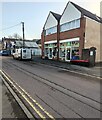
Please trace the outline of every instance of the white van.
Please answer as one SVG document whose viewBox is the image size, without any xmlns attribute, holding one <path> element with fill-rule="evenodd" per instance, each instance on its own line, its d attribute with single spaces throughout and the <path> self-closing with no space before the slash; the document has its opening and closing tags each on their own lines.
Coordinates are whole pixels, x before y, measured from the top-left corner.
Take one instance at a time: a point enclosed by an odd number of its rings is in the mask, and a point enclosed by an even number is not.
<svg viewBox="0 0 102 120">
<path fill-rule="evenodd" d="M 31 49 L 27 48 L 18 48 L 20 49 L 15 49 L 15 52 L 13 53 L 13 57 L 14 59 L 25 60 L 29 60 L 27 59 L 31 60 L 32 58 L 32 53 Z"/>
</svg>

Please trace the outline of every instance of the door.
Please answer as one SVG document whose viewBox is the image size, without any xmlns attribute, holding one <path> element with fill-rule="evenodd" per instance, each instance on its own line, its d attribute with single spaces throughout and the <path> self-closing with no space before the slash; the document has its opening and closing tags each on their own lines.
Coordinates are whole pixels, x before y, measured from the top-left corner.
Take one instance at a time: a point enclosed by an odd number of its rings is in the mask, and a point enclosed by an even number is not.
<svg viewBox="0 0 102 120">
<path fill-rule="evenodd" d="M 65 56 L 65 61 L 70 61 L 71 57 L 71 48 L 69 46 L 67 49 L 66 47 Z"/>
<path fill-rule="evenodd" d="M 53 55 L 53 49 L 51 48 L 49 48 L 49 56 L 48 54 L 49 59 L 52 59 Z"/>
</svg>

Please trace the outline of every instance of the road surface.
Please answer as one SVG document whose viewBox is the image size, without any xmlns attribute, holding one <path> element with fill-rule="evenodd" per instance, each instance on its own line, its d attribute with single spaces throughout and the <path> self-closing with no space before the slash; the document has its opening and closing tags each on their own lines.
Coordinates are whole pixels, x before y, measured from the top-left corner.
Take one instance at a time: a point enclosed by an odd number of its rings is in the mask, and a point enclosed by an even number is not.
<svg viewBox="0 0 102 120">
<path fill-rule="evenodd" d="M 94 79 L 86 76 L 82 76 L 77 74 L 71 73 L 60 68 L 57 68 L 52 66 L 48 66 L 41 64 L 34 63 L 27 61 L 23 61 L 13 60 L 12 57 L 3 57 L 2 60 L 2 71 L 4 71 L 6 75 L 8 75 L 10 79 L 12 79 L 19 86 L 31 97 L 33 101 L 30 105 L 30 109 L 37 118 L 40 118 L 45 116 L 45 118 L 53 118 L 51 119 L 58 118 L 100 118 L 100 112 L 101 114 L 100 106 L 101 102 L 100 101 L 100 80 L 98 79 Z M 41 108 L 43 112 L 40 111 L 40 107 Z M 31 108 L 32 106 L 33 110 Z"/>
</svg>

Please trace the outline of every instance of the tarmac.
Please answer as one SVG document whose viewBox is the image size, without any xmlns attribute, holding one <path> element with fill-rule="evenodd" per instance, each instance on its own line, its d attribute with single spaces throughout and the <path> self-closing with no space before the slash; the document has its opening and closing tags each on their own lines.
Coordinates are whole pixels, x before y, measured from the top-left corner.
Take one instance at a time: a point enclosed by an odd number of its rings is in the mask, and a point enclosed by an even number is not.
<svg viewBox="0 0 102 120">
<path fill-rule="evenodd" d="M 49 59 L 42 59 L 41 56 L 34 56 L 33 58 L 33 62 L 38 63 L 39 63 L 52 66 L 62 68 L 63 70 L 67 70 L 81 74 L 87 75 L 92 77 L 92 76 L 97 78 L 101 78 L 102 80 L 102 64 L 100 63 L 101 64 L 96 64 L 96 65 L 92 67 L 88 66 L 75 65 L 69 62 L 65 62 Z"/>
<path fill-rule="evenodd" d="M 2 89 L 0 91 L 2 96 L 1 101 L 1 107 L 0 108 L 2 108 L 2 112 L 1 117 L 0 115 L 1 120 L 10 120 L 14 118 L 15 120 L 19 120 L 17 119 L 22 120 L 27 120 L 27 117 L 21 108 L 18 104 L 16 100 L 15 100 L 13 95 L 12 95 L 8 89 L 2 81 L 0 78 L 0 87 L 2 87 Z"/>
<path fill-rule="evenodd" d="M 88 67 L 76 65 L 70 64 L 72 63 L 58 61 L 45 59 L 42 59 L 41 56 L 34 56 L 32 62 L 31 60 L 32 65 L 34 63 L 48 65 L 55 67 L 61 68 L 61 69 L 69 71 L 75 72 L 79 74 L 83 74 L 88 75 L 92 77 L 93 76 L 97 78 L 102 79 L 102 64 L 97 64 L 93 67 Z M 27 119 L 25 114 L 24 113 L 21 109 L 19 105 L 18 105 L 16 101 L 10 92 L 4 84 L 3 85 L 1 78 L 0 80 L 0 94 L 1 92 L 0 101 L 1 101 L 0 104 L 0 119 L 1 117 L 1 113 L 2 115 L 2 120 L 6 119 L 4 118 L 10 118 L 8 119 L 14 118 L 19 119 L 17 118 L 22 119 Z M 15 108 L 16 106 L 16 110 Z"/>
</svg>

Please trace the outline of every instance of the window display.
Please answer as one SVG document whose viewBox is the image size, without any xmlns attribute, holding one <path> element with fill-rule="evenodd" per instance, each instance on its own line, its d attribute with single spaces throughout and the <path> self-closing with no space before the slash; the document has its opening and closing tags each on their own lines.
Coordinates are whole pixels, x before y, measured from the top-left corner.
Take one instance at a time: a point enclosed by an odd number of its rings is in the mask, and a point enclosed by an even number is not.
<svg viewBox="0 0 102 120">
<path fill-rule="evenodd" d="M 65 42 L 61 41 L 64 43 L 60 43 L 59 46 L 59 58 L 62 60 L 68 61 L 73 60 L 78 60 L 79 58 L 79 41 L 69 41 Z M 50 59 L 56 59 L 57 57 L 57 43 L 48 43 L 50 44 L 45 44 L 45 56 L 46 56 Z"/>
<path fill-rule="evenodd" d="M 63 61 L 65 58 L 65 61 L 68 61 L 72 59 L 79 59 L 79 41 L 70 41 L 68 42 L 60 43 L 60 52 L 59 55 L 61 59 L 62 57 Z"/>
<path fill-rule="evenodd" d="M 72 60 L 78 60 L 79 58 L 79 48 L 73 48 L 72 51 Z"/>
<path fill-rule="evenodd" d="M 57 43 L 52 43 L 48 44 L 45 44 L 45 56 L 49 58 L 49 59 L 56 58 L 57 58 Z"/>
</svg>

